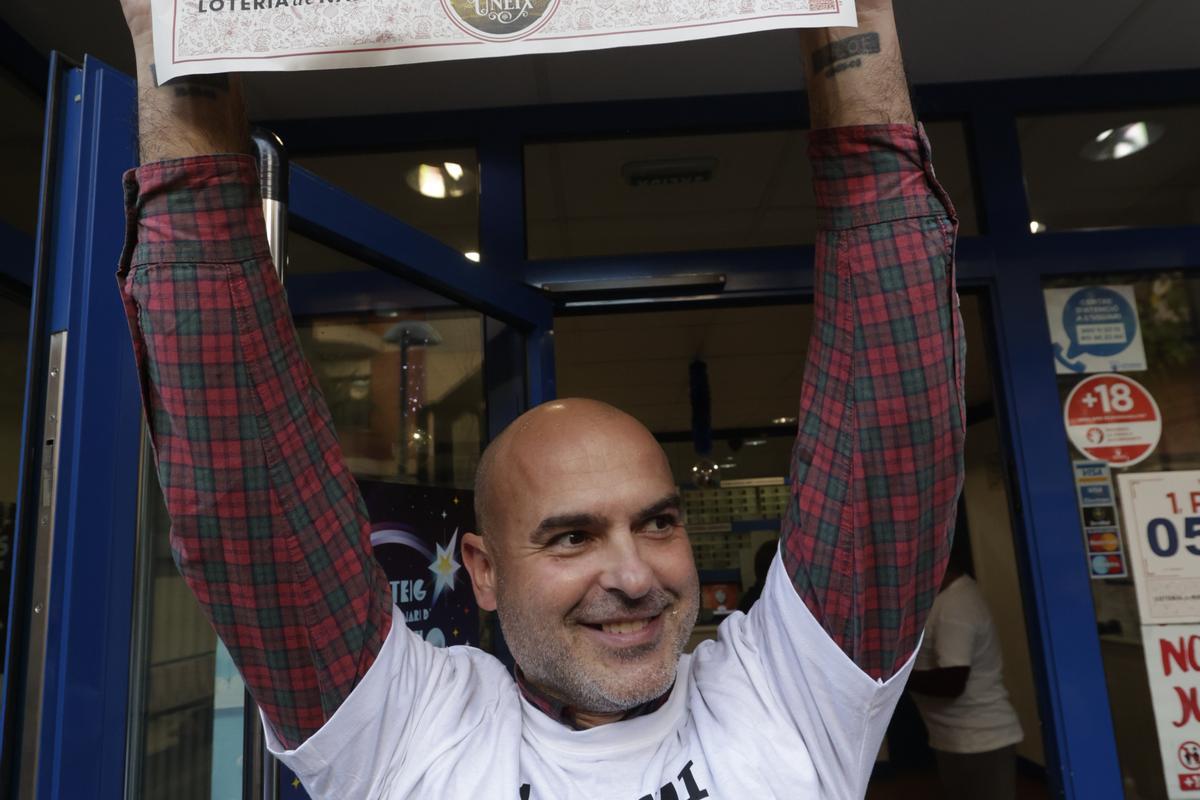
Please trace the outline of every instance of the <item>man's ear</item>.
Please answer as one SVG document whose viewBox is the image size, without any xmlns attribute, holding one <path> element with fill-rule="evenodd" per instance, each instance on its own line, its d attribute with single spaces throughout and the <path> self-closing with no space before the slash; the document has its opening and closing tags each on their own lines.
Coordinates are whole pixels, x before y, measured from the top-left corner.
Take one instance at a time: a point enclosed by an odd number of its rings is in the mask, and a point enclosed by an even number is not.
<svg viewBox="0 0 1200 800">
<path fill-rule="evenodd" d="M 493 556 L 489 553 L 487 543 L 483 537 L 474 533 L 465 533 L 462 540 L 461 551 L 464 564 L 470 576 L 477 603 L 481 609 L 488 611 L 496 611 L 496 566 Z"/>
</svg>

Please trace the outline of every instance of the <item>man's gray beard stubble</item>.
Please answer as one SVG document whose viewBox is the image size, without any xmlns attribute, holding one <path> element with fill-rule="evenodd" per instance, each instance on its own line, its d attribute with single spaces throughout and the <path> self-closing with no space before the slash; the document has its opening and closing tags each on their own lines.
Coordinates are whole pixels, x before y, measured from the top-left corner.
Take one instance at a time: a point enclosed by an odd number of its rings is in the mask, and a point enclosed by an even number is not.
<svg viewBox="0 0 1200 800">
<path fill-rule="evenodd" d="M 675 681 L 679 659 L 695 625 L 699 609 L 699 589 L 697 585 L 691 604 L 677 605 L 672 611 L 684 615 L 683 624 L 672 646 L 672 656 L 651 679 L 636 687 L 620 687 L 627 690 L 618 694 L 616 686 L 606 688 L 578 664 L 561 635 L 562 622 L 528 618 L 505 603 L 506 591 L 497 592 L 497 611 L 506 643 L 527 680 L 576 711 L 609 714 L 628 710 L 657 698 L 669 690 Z M 641 608 L 655 608 L 662 604 L 662 597 L 674 599 L 670 593 L 659 590 L 656 594 L 621 607 L 625 611 Z M 618 652 L 618 656 L 637 658 L 654 649 L 653 644 Z"/>
</svg>

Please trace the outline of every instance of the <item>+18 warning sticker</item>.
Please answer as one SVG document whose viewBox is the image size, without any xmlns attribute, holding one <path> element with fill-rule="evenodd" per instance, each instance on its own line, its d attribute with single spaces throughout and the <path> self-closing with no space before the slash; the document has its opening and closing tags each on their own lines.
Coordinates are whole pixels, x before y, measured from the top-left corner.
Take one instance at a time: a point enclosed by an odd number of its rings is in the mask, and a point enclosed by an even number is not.
<svg viewBox="0 0 1200 800">
<path fill-rule="evenodd" d="M 1070 391 L 1064 407 L 1064 422 L 1070 441 L 1080 452 L 1093 459 L 1106 462 L 1114 467 L 1129 467 L 1149 457 L 1161 438 L 1162 420 L 1158 405 L 1148 391 L 1138 382 L 1119 374 L 1106 373 L 1085 378 Z"/>
</svg>

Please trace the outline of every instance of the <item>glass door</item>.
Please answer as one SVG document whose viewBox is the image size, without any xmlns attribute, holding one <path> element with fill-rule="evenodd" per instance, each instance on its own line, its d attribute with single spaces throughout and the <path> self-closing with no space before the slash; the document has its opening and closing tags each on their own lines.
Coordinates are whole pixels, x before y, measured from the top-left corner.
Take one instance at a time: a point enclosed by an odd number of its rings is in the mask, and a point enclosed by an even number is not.
<svg viewBox="0 0 1200 800">
<path fill-rule="evenodd" d="M 133 164 L 135 86 L 129 78 L 92 59 L 82 69 L 63 64 L 55 75 L 59 99 L 51 116 L 54 195 L 43 211 L 43 223 L 56 245 L 44 282 L 47 323 L 41 333 L 37 392 L 45 408 L 63 399 L 54 415 L 56 452 L 46 454 L 45 417 L 26 427 L 26 449 L 57 469 L 25 482 L 21 499 L 31 509 L 48 509 L 17 534 L 32 559 L 47 566 L 24 600 L 23 630 L 41 635 L 43 658 L 31 659 L 8 698 L 32 696 L 18 717 L 7 703 L 8 752 L 35 752 L 31 758 L 13 759 L 13 797 L 171 797 L 210 800 L 301 795 L 302 788 L 262 767 L 257 722 L 240 680 L 172 565 L 166 538 L 169 525 L 148 461 L 127 328 L 113 278 L 124 228 L 119 175 Z M 539 292 L 466 259 L 461 253 L 295 166 L 291 172 L 288 294 L 306 353 L 331 404 L 340 441 L 376 519 L 376 556 L 399 575 L 415 555 L 393 546 L 397 531 L 428 533 L 422 546 L 437 557 L 454 547 L 469 508 L 474 466 L 486 441 L 526 407 L 549 397 L 554 389 L 550 302 Z M 480 641 L 480 622 L 465 611 L 447 616 L 414 608 L 430 641 Z M 434 587 L 393 578 L 394 597 L 403 610 L 432 596 Z M 440 590 L 470 593 L 464 574 Z M 62 362 L 47 361 L 54 347 Z"/>
</svg>

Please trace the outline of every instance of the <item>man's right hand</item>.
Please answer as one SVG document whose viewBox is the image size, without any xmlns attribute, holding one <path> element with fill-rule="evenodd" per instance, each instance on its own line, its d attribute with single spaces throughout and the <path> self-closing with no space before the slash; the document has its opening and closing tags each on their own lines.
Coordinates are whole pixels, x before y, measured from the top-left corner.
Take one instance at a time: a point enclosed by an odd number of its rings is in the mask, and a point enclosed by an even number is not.
<svg viewBox="0 0 1200 800">
<path fill-rule="evenodd" d="M 249 150 L 248 130 L 239 86 L 236 78 L 226 75 L 191 76 L 177 79 L 160 87 L 155 73 L 151 0 L 120 0 L 131 36 L 137 62 L 139 142 L 142 163 L 175 158 L 218 153 L 243 153 Z"/>
</svg>

